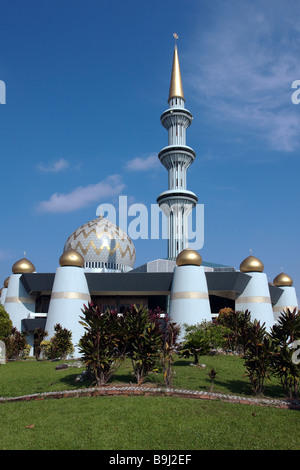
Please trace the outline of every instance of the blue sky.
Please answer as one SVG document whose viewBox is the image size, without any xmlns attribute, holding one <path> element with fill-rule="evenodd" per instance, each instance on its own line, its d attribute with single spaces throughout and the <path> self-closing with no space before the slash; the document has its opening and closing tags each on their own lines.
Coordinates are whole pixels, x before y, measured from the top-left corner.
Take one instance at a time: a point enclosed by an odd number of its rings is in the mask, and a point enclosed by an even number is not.
<svg viewBox="0 0 300 470">
<path fill-rule="evenodd" d="M 6 105 L 0 105 L 0 141 L 2 210 L 0 240 L 0 274 L 3 280 L 11 273 L 11 266 L 26 253 L 39 272 L 55 272 L 66 239 L 79 226 L 95 217 L 97 207 L 104 203 L 116 203 L 120 194 L 127 195 L 130 202 L 153 204 L 160 193 L 167 189 L 167 170 L 158 162 L 157 153 L 168 144 L 166 130 L 160 125 L 160 116 L 167 106 L 175 33 L 179 34 L 178 48 L 186 105 L 195 118 L 187 133 L 187 144 L 196 151 L 196 160 L 188 171 L 188 187 L 205 207 L 205 241 L 201 253 L 204 260 L 238 267 L 251 252 L 263 261 L 270 281 L 282 270 L 293 277 L 299 298 L 300 284 L 299 251 L 299 192 L 300 106 L 291 103 L 292 82 L 300 78 L 300 28 L 299 23 L 300 5 L 299 1 L 259 0 L 138 1 L 62 0 L 2 0 L 0 14 L 0 79 L 6 83 Z M 137 266 L 149 260 L 167 256 L 166 240 L 136 240 Z"/>
</svg>

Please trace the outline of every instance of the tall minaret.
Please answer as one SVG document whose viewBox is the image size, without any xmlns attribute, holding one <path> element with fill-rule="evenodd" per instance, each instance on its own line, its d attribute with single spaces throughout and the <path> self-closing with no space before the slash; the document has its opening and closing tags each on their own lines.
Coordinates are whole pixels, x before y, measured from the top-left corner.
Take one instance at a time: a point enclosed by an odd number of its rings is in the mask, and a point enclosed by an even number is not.
<svg viewBox="0 0 300 470">
<path fill-rule="evenodd" d="M 168 190 L 160 194 L 156 201 L 168 219 L 168 259 L 176 259 L 179 253 L 188 246 L 188 217 L 198 200 L 197 196 L 193 192 L 186 190 L 186 172 L 188 168 L 193 162 L 196 156 L 194 150 L 186 145 L 186 130 L 190 125 L 193 118 L 190 112 L 184 106 L 185 102 L 182 84 L 177 47 L 175 42 L 173 62 L 168 103 L 170 107 L 161 115 L 161 123 L 168 131 L 168 146 L 162 149 L 158 156 L 161 162 L 168 171 Z M 176 40 L 179 37 L 175 34 L 173 34 Z"/>
</svg>

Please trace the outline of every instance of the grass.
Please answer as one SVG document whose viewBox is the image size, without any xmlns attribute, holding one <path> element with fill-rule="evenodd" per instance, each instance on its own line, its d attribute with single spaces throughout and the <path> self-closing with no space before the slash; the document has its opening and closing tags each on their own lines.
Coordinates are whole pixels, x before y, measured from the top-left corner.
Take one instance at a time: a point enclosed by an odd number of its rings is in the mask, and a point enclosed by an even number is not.
<svg viewBox="0 0 300 470">
<path fill-rule="evenodd" d="M 222 402 L 164 397 L 145 397 L 103 396 L 103 397 L 56 399 L 0 404 L 1 433 L 0 442 L 0 450 L 54 449 L 135 450 L 247 450 L 245 449 L 291 450 L 300 449 L 300 428 L 299 411 L 234 404 Z M 13 362 L 0 366 L 0 396 L 16 396 L 56 390 L 70 390 L 91 385 L 90 382 L 75 382 L 75 378 L 82 370 L 75 368 L 55 371 L 56 362 L 39 362 L 28 360 L 24 362 Z M 212 367 L 218 372 L 215 382 L 214 392 L 252 396 L 248 380 L 244 375 L 243 360 L 236 356 L 205 356 L 199 361 L 207 365 L 205 369 L 189 366 L 189 361 L 181 359 L 175 362 L 174 387 L 195 390 L 210 390 L 211 382 L 207 375 Z M 114 383 L 135 383 L 130 362 L 125 362 L 114 377 Z M 273 380 L 266 388 L 266 396 L 282 398 L 283 394 L 278 382 Z M 152 373 L 146 381 L 163 385 L 162 373 Z M 29 429 L 25 426 L 35 425 Z"/>
<path fill-rule="evenodd" d="M 76 382 L 75 379 L 83 369 L 72 367 L 68 369 L 56 371 L 55 367 L 59 362 L 27 360 L 11 362 L 0 367 L 0 396 L 5 397 L 62 390 L 70 390 L 90 386 L 92 382 Z M 207 373 L 213 368 L 217 371 L 217 374 L 213 391 L 221 393 L 248 396 L 253 396 L 249 381 L 246 377 L 242 359 L 238 356 L 222 355 L 208 355 L 202 357 L 200 362 L 205 364 L 206 368 L 191 366 L 189 360 L 179 359 L 175 361 L 173 387 L 192 390 L 210 390 L 211 382 Z M 124 383 L 136 383 L 132 370 L 131 361 L 125 361 L 118 370 L 112 380 L 115 384 Z M 279 381 L 272 377 L 272 383 L 266 383 L 265 395 L 274 398 L 280 398 L 284 397 Z M 153 383 L 164 386 L 162 373 L 150 373 L 145 383 Z"/>
<path fill-rule="evenodd" d="M 218 402 L 162 397 L 130 397 L 118 396 L 114 397 L 74 398 L 0 404 L 1 426 L 0 450 L 57 450 L 207 450 L 211 449 L 220 450 L 261 450 L 266 449 L 279 450 L 283 449 L 290 450 L 300 449 L 299 433 L 300 429 L 299 414 L 295 411 Z M 25 428 L 31 425 L 35 427 Z"/>
</svg>

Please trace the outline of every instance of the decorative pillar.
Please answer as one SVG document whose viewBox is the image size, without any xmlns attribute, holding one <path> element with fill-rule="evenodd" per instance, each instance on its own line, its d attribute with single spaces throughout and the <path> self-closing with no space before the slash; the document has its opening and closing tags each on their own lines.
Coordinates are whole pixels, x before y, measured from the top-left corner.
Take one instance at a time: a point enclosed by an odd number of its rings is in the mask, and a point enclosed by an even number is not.
<svg viewBox="0 0 300 470">
<path fill-rule="evenodd" d="M 75 351 L 75 355 L 79 355 L 78 343 L 84 332 L 84 328 L 79 322 L 84 304 L 90 302 L 91 299 L 84 271 L 84 258 L 75 250 L 71 249 L 63 253 L 59 261 L 60 267 L 57 268 L 53 285 L 45 329 L 48 333 L 48 340 L 55 335 L 54 326 L 59 323 L 62 327 L 72 331 L 72 341 Z"/>
<path fill-rule="evenodd" d="M 235 309 L 242 311 L 248 310 L 251 314 L 251 321 L 258 320 L 262 326 L 264 322 L 265 324 L 266 331 L 270 331 L 274 323 L 274 318 L 271 301 L 267 277 L 265 273 L 263 273 L 264 267 L 263 263 L 257 258 L 253 256 L 249 256 L 240 264 L 240 271 L 248 274 L 251 278 L 244 290 L 235 301 Z"/>
<path fill-rule="evenodd" d="M 277 322 L 281 312 L 288 310 L 286 309 L 294 310 L 296 307 L 298 310 L 298 303 L 295 289 L 293 286 L 293 281 L 291 277 L 284 273 L 280 273 L 279 275 L 274 278 L 273 282 L 274 286 L 279 287 L 282 291 L 282 293 L 276 304 L 273 305 L 274 318 Z"/>
<path fill-rule="evenodd" d="M 197 251 L 189 249 L 184 249 L 178 256 L 176 260 L 177 265 L 175 268 L 172 283 L 170 301 L 170 309 L 169 313 L 172 320 L 181 326 L 180 340 L 183 340 L 185 332 L 184 324 L 194 325 L 203 321 L 212 321 L 206 277 L 202 263 L 202 257 Z"/>
<path fill-rule="evenodd" d="M 22 332 L 22 325 L 21 323 L 23 319 L 30 317 L 30 315 L 35 313 L 35 298 L 32 298 L 27 292 L 20 280 L 22 274 L 35 272 L 35 267 L 28 259 L 24 258 L 15 263 L 12 268 L 13 274 L 10 276 L 7 289 L 4 307 L 6 311 L 9 315 L 14 327 L 19 331 Z"/>
</svg>

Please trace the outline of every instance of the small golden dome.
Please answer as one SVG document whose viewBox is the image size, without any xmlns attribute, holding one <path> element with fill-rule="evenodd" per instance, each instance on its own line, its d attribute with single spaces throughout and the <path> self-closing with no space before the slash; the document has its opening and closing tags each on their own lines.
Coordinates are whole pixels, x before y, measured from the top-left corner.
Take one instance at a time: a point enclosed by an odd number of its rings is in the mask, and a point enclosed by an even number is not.
<svg viewBox="0 0 300 470">
<path fill-rule="evenodd" d="M 187 248 L 180 252 L 176 259 L 176 263 L 178 267 L 179 266 L 192 265 L 201 266 L 202 262 L 202 258 L 200 254 L 196 251 L 192 249 Z"/>
<path fill-rule="evenodd" d="M 33 273 L 36 269 L 35 267 L 28 259 L 24 258 L 15 263 L 12 268 L 13 275 L 14 274 Z"/>
<path fill-rule="evenodd" d="M 8 288 L 10 277 L 7 277 L 4 282 L 4 288 Z"/>
<path fill-rule="evenodd" d="M 248 272 L 263 272 L 264 268 L 264 264 L 257 258 L 251 255 L 244 260 L 243 261 L 240 266 L 240 271 L 243 272 L 247 273 Z"/>
<path fill-rule="evenodd" d="M 61 256 L 59 260 L 60 266 L 67 266 L 84 267 L 84 259 L 81 254 L 76 251 L 76 250 L 71 249 L 69 250 L 64 252 Z"/>
<path fill-rule="evenodd" d="M 273 281 L 273 284 L 278 287 L 288 286 L 292 286 L 293 284 L 293 280 L 291 277 L 284 273 L 281 273 L 275 277 Z"/>
</svg>

